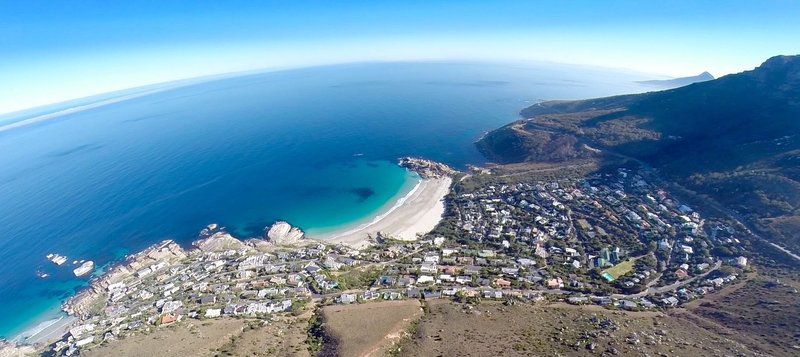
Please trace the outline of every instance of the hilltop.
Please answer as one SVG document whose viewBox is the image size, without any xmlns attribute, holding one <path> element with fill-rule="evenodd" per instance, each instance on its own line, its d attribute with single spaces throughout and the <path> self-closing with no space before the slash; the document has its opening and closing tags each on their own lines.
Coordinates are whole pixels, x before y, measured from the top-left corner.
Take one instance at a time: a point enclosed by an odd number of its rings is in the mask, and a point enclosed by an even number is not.
<svg viewBox="0 0 800 357">
<path fill-rule="evenodd" d="M 667 178 L 697 192 L 714 198 L 727 208 L 735 210 L 774 241 L 796 250 L 800 250 L 800 169 L 797 165 L 800 155 L 800 56 L 775 56 L 752 70 L 670 90 L 576 101 L 551 101 L 539 103 L 522 110 L 523 119 L 489 133 L 476 144 L 486 158 L 501 163 L 540 162 L 562 163 L 582 159 L 603 159 L 611 155 L 632 158 L 652 166 Z"/>
</svg>

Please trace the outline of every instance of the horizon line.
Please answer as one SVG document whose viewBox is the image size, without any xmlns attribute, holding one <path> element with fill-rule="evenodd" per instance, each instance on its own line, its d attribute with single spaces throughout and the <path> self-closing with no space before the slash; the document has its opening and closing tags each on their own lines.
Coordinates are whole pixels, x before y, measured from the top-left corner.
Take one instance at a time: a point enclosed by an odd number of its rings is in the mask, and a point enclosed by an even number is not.
<svg viewBox="0 0 800 357">
<path fill-rule="evenodd" d="M 347 61 L 307 65 L 266 67 L 208 74 L 129 87 L 125 87 L 52 102 L 20 109 L 15 109 L 0 112 L 0 132 L 9 130 L 8 126 L 45 116 L 49 116 L 79 107 L 87 107 L 83 110 L 101 106 L 106 104 L 96 105 L 100 102 L 109 102 L 107 104 L 163 91 L 211 81 L 258 74 L 346 65 L 371 64 L 410 63 L 481 63 L 504 64 L 536 64 L 561 65 L 624 72 L 657 77 L 663 77 L 657 79 L 673 79 L 677 77 L 661 74 L 645 72 L 623 67 L 614 67 L 577 63 L 542 60 L 505 60 L 471 59 L 419 58 L 421 59 L 414 59 Z M 119 92 L 119 96 L 84 104 L 52 111 L 46 111 L 47 107 L 69 104 Z M 145 93 L 138 93 L 122 94 L 121 92 L 141 90 L 162 86 L 166 88 L 155 88 Z M 14 119 L 16 117 L 21 117 L 17 120 L 4 125 L 2 121 Z M 45 112 L 34 114 L 36 110 L 44 110 Z M 21 118 L 27 114 L 32 116 L 28 118 Z M 121 97 L 130 97 L 125 99 Z M 66 114 L 76 111 L 70 111 Z"/>
</svg>

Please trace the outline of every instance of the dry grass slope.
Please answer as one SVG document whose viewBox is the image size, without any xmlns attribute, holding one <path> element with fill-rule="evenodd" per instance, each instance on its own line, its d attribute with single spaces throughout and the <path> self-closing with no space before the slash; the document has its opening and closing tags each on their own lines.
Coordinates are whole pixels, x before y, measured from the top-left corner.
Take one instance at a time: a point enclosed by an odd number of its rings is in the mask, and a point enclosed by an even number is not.
<svg viewBox="0 0 800 357">
<path fill-rule="evenodd" d="M 187 356 L 215 356 L 217 352 L 230 338 L 239 334 L 246 326 L 245 321 L 233 319 L 220 319 L 206 322 L 179 323 L 171 326 L 157 328 L 151 333 L 138 335 L 111 342 L 87 351 L 80 351 L 83 356 L 162 356 L 166 355 Z"/>
<path fill-rule="evenodd" d="M 173 355 L 174 356 L 309 356 L 306 344 L 306 327 L 310 313 L 302 316 L 277 316 L 272 320 L 265 323 L 261 320 L 224 318 L 220 319 L 199 321 L 194 320 L 181 322 L 171 326 L 158 328 L 148 334 L 140 334 L 108 343 L 87 351 L 81 351 L 82 355 L 91 356 L 140 356 L 144 357 Z"/>
<path fill-rule="evenodd" d="M 400 340 L 408 327 L 423 314 L 418 300 L 403 300 L 401 301 L 388 301 L 360 304 L 326 306 L 322 311 L 326 332 L 335 342 L 336 350 L 332 351 L 338 356 L 379 356 L 384 354 L 392 344 Z"/>
<path fill-rule="evenodd" d="M 498 303 L 483 303 L 472 309 L 445 301 L 438 301 L 430 304 L 430 312 L 420 321 L 417 335 L 414 339 L 401 345 L 401 356 L 487 356 L 498 355 L 511 356 L 534 355 L 548 356 L 557 355 L 652 355 L 689 356 L 720 355 L 754 355 L 752 350 L 738 342 L 685 320 L 656 312 L 623 312 L 606 310 L 596 306 L 573 306 L 561 304 L 540 305 L 522 304 L 508 306 Z"/>
</svg>

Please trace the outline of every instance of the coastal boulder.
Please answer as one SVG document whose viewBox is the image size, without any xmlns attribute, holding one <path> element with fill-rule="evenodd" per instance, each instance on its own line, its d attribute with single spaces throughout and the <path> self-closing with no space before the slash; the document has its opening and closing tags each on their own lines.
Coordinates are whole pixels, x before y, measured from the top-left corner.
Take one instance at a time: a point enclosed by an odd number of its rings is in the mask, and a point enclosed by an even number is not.
<svg viewBox="0 0 800 357">
<path fill-rule="evenodd" d="M 241 241 L 225 232 L 217 232 L 206 238 L 200 239 L 192 243 L 192 245 L 204 252 L 216 251 L 238 250 L 251 249 Z"/>
<path fill-rule="evenodd" d="M 284 221 L 278 221 L 271 226 L 267 232 L 267 239 L 271 242 L 277 245 L 289 245 L 297 243 L 304 238 L 304 232 L 298 228 L 293 227 L 288 223 Z"/>
</svg>

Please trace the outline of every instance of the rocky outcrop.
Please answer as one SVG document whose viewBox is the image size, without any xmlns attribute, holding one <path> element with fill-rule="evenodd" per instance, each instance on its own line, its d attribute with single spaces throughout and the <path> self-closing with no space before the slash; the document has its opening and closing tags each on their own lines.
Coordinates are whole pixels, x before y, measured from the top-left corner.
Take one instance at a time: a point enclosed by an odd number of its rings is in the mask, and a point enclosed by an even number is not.
<svg viewBox="0 0 800 357">
<path fill-rule="evenodd" d="M 445 164 L 420 158 L 404 157 L 399 160 L 399 165 L 415 172 L 425 179 L 431 179 L 452 176 L 458 172 Z"/>
<path fill-rule="evenodd" d="M 224 230 L 224 228 L 215 223 L 211 223 L 207 227 L 200 231 L 199 236 L 201 238 L 206 238 L 216 233 Z"/>
<path fill-rule="evenodd" d="M 107 296 L 103 291 L 101 291 L 99 286 L 93 284 L 90 289 L 82 291 L 71 298 L 62 305 L 62 310 L 70 315 L 83 319 L 87 318 L 97 311 L 97 308 L 105 308 Z"/>
<path fill-rule="evenodd" d="M 191 244 L 203 252 L 215 252 L 231 250 L 249 250 L 251 248 L 243 243 L 243 242 L 232 236 L 228 233 L 223 231 L 219 231 L 206 238 L 200 239 Z"/>
<path fill-rule="evenodd" d="M 149 247 L 141 252 L 128 259 L 132 268 L 138 268 L 141 266 L 147 266 L 162 261 L 176 262 L 187 257 L 187 254 L 181 246 L 171 240 L 166 240 Z"/>
<path fill-rule="evenodd" d="M 284 221 L 277 221 L 267 231 L 266 236 L 269 241 L 277 245 L 292 245 L 300 243 L 304 238 L 304 232 L 298 228 L 292 226 L 288 223 Z"/>
<path fill-rule="evenodd" d="M 33 346 L 23 345 L 19 345 L 14 342 L 0 340 L 0 357 L 6 357 L 27 356 L 36 355 L 36 350 Z"/>
<path fill-rule="evenodd" d="M 276 245 L 264 239 L 253 238 L 251 239 L 244 240 L 244 244 L 258 251 L 263 252 L 268 252 L 274 249 Z"/>
</svg>

